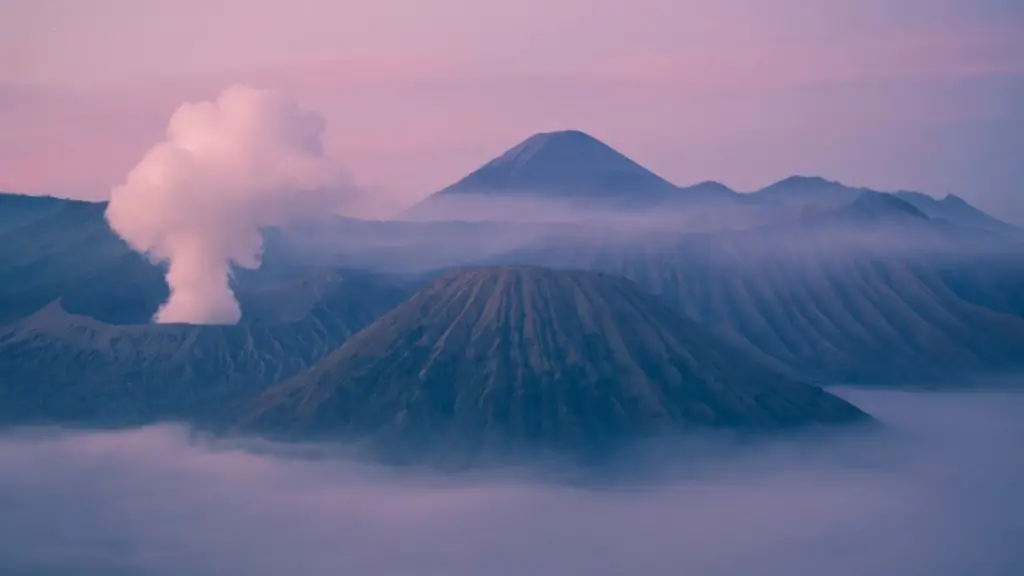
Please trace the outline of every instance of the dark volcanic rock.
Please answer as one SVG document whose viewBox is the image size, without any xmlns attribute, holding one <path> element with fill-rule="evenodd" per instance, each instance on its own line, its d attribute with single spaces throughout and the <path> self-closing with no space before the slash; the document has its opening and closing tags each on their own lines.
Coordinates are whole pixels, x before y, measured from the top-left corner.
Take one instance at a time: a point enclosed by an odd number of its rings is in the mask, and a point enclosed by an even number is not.
<svg viewBox="0 0 1024 576">
<path fill-rule="evenodd" d="M 0 234 L 30 224 L 39 219 L 54 213 L 69 204 L 75 201 L 47 196 L 30 196 L 4 193 L 0 192 Z"/>
<path fill-rule="evenodd" d="M 398 449 L 456 447 L 473 451 L 512 447 L 537 447 L 574 451 L 602 450 L 630 440 L 704 427 L 739 430 L 766 430 L 851 422 L 869 418 L 858 409 L 817 387 L 792 381 L 754 362 L 621 277 L 581 271 L 557 271 L 530 267 L 469 269 L 444 276 L 365 329 L 310 370 L 266 391 L 252 406 L 243 425 L 274 434 L 372 439 L 371 443 Z"/>
<path fill-rule="evenodd" d="M 226 326 L 201 326 L 181 324 L 148 324 L 114 325 L 66 311 L 58 300 L 31 316 L 0 329 L 0 423 L 49 422 L 106 425 L 140 424 L 168 418 L 214 423 L 268 385 L 298 373 L 341 345 L 349 336 L 400 302 L 408 294 L 404 289 L 372 276 L 329 274 L 248 295 L 241 324 Z"/>
<path fill-rule="evenodd" d="M 0 325 L 26 317 L 58 298 L 62 298 L 64 306 L 72 312 L 85 314 L 114 323 L 146 322 L 168 294 L 163 271 L 140 254 L 133 252 L 108 226 L 103 215 L 107 204 L 49 198 L 44 204 L 48 210 L 5 231 L 0 231 Z"/>
</svg>

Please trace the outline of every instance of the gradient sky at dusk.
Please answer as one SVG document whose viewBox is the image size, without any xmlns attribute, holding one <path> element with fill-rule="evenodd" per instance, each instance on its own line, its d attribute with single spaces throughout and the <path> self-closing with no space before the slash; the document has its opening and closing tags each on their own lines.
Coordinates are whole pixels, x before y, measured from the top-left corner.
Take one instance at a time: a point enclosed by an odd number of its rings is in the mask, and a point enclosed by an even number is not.
<svg viewBox="0 0 1024 576">
<path fill-rule="evenodd" d="M 383 207 L 401 206 L 442 187 L 534 132 L 562 128 L 584 129 L 679 184 L 715 179 L 747 191 L 794 173 L 814 174 L 881 189 L 918 189 L 937 195 L 956 193 L 1006 219 L 1024 221 L 1024 2 L 1009 0 L 527 0 L 500 3 L 475 0 L 274 1 L 266 0 L 0 0 L 0 189 L 102 198 L 160 135 L 169 115 L 182 101 L 211 97 L 226 85 L 239 80 L 283 90 L 328 116 L 328 146 L 363 184 L 380 189 Z"/>
</svg>

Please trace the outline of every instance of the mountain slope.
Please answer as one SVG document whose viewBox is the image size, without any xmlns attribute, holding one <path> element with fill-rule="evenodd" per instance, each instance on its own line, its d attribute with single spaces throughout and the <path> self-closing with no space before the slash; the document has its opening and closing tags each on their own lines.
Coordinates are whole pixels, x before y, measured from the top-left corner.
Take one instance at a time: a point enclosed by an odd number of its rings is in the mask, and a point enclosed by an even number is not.
<svg viewBox="0 0 1024 576">
<path fill-rule="evenodd" d="M 864 191 L 853 202 L 838 209 L 834 213 L 837 217 L 854 221 L 869 221 L 876 222 L 881 220 L 900 223 L 917 220 L 929 220 L 928 216 L 910 203 L 891 194 L 869 191 Z"/>
<path fill-rule="evenodd" d="M 967 375 L 1024 369 L 1024 259 L 1019 252 L 994 253 L 958 251 L 945 244 L 933 249 L 915 245 L 918 236 L 882 236 L 882 242 L 837 239 L 835 227 L 827 227 L 824 235 L 792 233 L 781 241 L 765 233 L 704 235 L 666 243 L 612 246 L 576 245 L 542 245 L 488 260 L 492 264 L 526 264 L 581 267 L 624 275 L 709 329 L 757 358 L 800 379 L 826 383 L 846 382 L 868 384 L 948 381 Z"/>
<path fill-rule="evenodd" d="M 838 182 L 815 176 L 794 175 L 769 185 L 750 194 L 751 197 L 763 202 L 803 203 L 810 203 L 833 207 L 853 200 L 865 189 L 848 187 Z"/>
<path fill-rule="evenodd" d="M 351 274 L 330 274 L 245 296 L 242 324 L 231 326 L 162 325 L 156 324 L 113 325 L 65 311 L 59 300 L 27 318 L 0 329 L 0 422 L 53 421 L 111 425 L 140 423 L 169 418 L 208 421 L 216 420 L 236 401 L 272 383 L 299 372 L 342 344 L 348 337 L 402 300 L 408 292 L 381 278 Z"/>
<path fill-rule="evenodd" d="M 12 194 L 0 192 L 0 233 L 30 224 L 35 220 L 53 213 L 62 208 L 69 200 L 46 196 L 32 196 Z"/>
<path fill-rule="evenodd" d="M 848 229 L 852 227 L 854 232 L 861 236 L 880 227 L 891 229 L 898 233 L 919 232 L 930 227 L 940 234 L 948 229 L 939 230 L 940 226 L 933 226 L 928 216 L 908 202 L 892 194 L 866 190 L 859 193 L 853 200 L 834 207 L 829 203 L 821 204 L 809 204 L 803 208 L 799 224 L 807 228 L 817 226 L 836 226 Z"/>
<path fill-rule="evenodd" d="M 57 298 L 62 298 L 66 307 L 76 312 L 86 313 L 112 322 L 146 322 L 168 294 L 162 270 L 134 251 L 109 228 L 104 217 L 105 203 L 86 202 L 54 199 L 59 204 L 45 214 L 21 226 L 0 233 L 0 325 L 27 316 Z"/>
<path fill-rule="evenodd" d="M 1000 232 L 1012 232 L 1020 234 L 1021 230 L 986 213 L 973 206 L 958 196 L 948 195 L 940 200 L 919 192 L 913 192 L 901 191 L 894 195 L 913 205 L 931 218 L 942 219 L 962 225 Z"/>
<path fill-rule="evenodd" d="M 245 425 L 274 433 L 368 438 L 396 449 L 456 447 L 474 451 L 497 447 L 526 446 L 597 452 L 635 438 L 702 427 L 759 430 L 863 420 L 866 416 L 848 403 L 815 387 L 794 382 L 755 363 L 622 278 L 580 271 L 555 271 L 539 268 L 468 269 L 443 276 L 358 334 L 310 370 L 263 393 L 245 419 Z"/>
<path fill-rule="evenodd" d="M 814 176 L 792 176 L 747 195 L 750 201 L 766 207 L 788 206 L 819 211 L 840 208 L 874 194 L 877 200 L 883 193 L 891 207 L 895 206 L 893 198 L 904 202 L 928 218 L 947 221 L 958 226 L 1003 233 L 1021 234 L 1020 230 L 986 213 L 953 194 L 939 200 L 924 193 L 903 191 L 892 193 L 885 193 L 861 187 L 853 187 L 837 182 Z"/>
</svg>

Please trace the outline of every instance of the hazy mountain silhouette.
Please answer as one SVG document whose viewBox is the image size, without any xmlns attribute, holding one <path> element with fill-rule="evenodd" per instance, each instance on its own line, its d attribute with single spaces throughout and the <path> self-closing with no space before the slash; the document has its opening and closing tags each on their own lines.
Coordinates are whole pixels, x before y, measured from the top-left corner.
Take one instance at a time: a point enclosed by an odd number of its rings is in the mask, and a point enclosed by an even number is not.
<svg viewBox="0 0 1024 576">
<path fill-rule="evenodd" d="M 793 175 L 749 194 L 740 194 L 719 182 L 707 181 L 688 186 L 678 186 L 661 177 L 592 136 L 576 129 L 535 134 L 463 178 L 405 211 L 401 218 L 417 220 L 507 220 L 519 213 L 542 215 L 553 210 L 551 203 L 569 211 L 562 216 L 570 220 L 581 215 L 571 210 L 598 209 L 645 211 L 670 209 L 680 211 L 704 210 L 698 218 L 716 221 L 733 221 L 723 214 L 738 204 L 747 209 L 758 208 L 762 217 L 769 221 L 777 221 L 787 215 L 796 218 L 806 209 L 819 211 L 848 204 L 870 189 L 850 186 L 817 176 Z M 940 200 L 918 193 L 902 192 L 898 195 L 930 218 L 942 218 L 959 225 L 1006 232 L 1018 230 L 953 196 Z M 757 220 L 745 210 L 742 221 Z M 541 199 L 549 204 L 546 209 L 539 209 Z"/>
<path fill-rule="evenodd" d="M 813 215 L 828 222 L 842 222 L 852 224 L 875 224 L 879 223 L 894 224 L 912 224 L 931 220 L 926 214 L 908 202 L 892 194 L 867 190 L 859 193 L 852 201 L 837 208 L 827 208 L 821 213 Z"/>
<path fill-rule="evenodd" d="M 905 205 L 895 203 L 894 198 L 902 201 L 916 209 L 920 214 L 932 219 L 943 220 L 959 226 L 1004 233 L 1020 234 L 1021 230 L 982 211 L 956 196 L 950 195 L 940 200 L 919 192 L 902 191 L 893 193 L 885 193 L 862 187 L 851 187 L 841 183 L 814 176 L 791 176 L 748 195 L 750 201 L 767 206 L 778 205 L 794 207 L 799 211 L 821 212 L 845 207 L 860 200 L 860 206 L 851 210 L 865 210 L 867 202 L 875 202 L 875 216 L 879 216 L 883 201 L 891 208 L 902 206 L 904 212 L 910 214 Z M 853 216 L 848 210 L 847 216 Z"/>
<path fill-rule="evenodd" d="M 0 230 L 0 325 L 28 316 L 59 298 L 68 312 L 92 317 L 110 324 L 136 324 L 148 322 L 168 296 L 164 267 L 153 263 L 145 256 L 134 251 L 110 228 L 105 218 L 106 203 L 0 194 L 0 220 L 18 223 Z M 302 254 L 286 253 L 279 234 L 272 230 L 266 232 L 263 265 L 258 272 L 236 270 L 233 283 L 244 292 L 248 285 L 274 280 L 303 279 L 322 267 Z"/>
<path fill-rule="evenodd" d="M 769 185 L 751 194 L 759 200 L 766 200 L 776 202 L 820 202 L 824 201 L 838 203 L 850 202 L 865 189 L 861 188 L 851 188 L 840 183 L 816 176 L 794 175 Z"/>
<path fill-rule="evenodd" d="M 714 181 L 705 181 L 693 185 L 680 187 L 681 194 L 674 196 L 683 199 L 689 199 L 693 198 L 718 200 L 725 199 L 736 199 L 738 193 L 724 184 Z"/>
<path fill-rule="evenodd" d="M 734 194 L 730 189 L 716 183 L 703 183 L 687 189 L 681 189 L 592 136 L 576 129 L 535 134 L 455 183 L 438 192 L 406 212 L 405 216 L 412 218 L 441 218 L 471 202 L 475 208 L 482 200 L 509 197 L 520 199 L 534 197 L 558 201 L 581 207 L 651 208 L 670 200 L 677 201 L 691 197 L 695 200 Z M 501 216 L 498 209 L 494 216 Z"/>
<path fill-rule="evenodd" d="M 333 435 L 353 439 L 368 439 L 396 449 L 544 447 L 559 450 L 601 451 L 625 441 L 706 427 L 747 430 L 768 430 L 859 421 L 868 417 L 846 402 L 814 386 L 798 383 L 767 369 L 621 277 L 581 271 L 559 271 L 528 267 L 469 269 L 445 275 L 366 328 L 310 370 L 266 391 L 254 404 L 244 423 L 263 431 L 299 435 Z"/>
<path fill-rule="evenodd" d="M 913 205 L 931 218 L 942 219 L 961 225 L 1002 232 L 1010 231 L 1019 233 L 1021 229 L 997 219 L 973 206 L 958 196 L 948 195 L 940 200 L 926 194 L 918 192 L 901 191 L 894 194 L 898 197 Z"/>
</svg>

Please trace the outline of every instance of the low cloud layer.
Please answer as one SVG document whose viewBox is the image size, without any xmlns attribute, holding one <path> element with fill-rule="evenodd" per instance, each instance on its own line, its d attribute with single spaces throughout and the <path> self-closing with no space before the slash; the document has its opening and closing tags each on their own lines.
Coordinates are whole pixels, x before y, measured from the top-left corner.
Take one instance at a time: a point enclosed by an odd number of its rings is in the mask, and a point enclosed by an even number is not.
<svg viewBox="0 0 1024 576">
<path fill-rule="evenodd" d="M 528 479 L 527 475 L 451 476 L 370 467 L 325 454 L 311 454 L 255 441 L 214 441 L 198 438 L 183 428 L 163 426 L 120 432 L 23 431 L 5 434 L 0 443 L 0 572 L 15 574 L 345 574 L 376 575 L 421 574 L 470 575 L 539 574 L 864 575 L 1007 575 L 1024 573 L 1024 493 L 1019 489 L 1024 479 L 1024 394 L 1008 392 L 948 393 L 847 392 L 849 397 L 890 425 L 884 434 L 833 439 L 816 443 L 786 443 L 684 467 L 664 481 L 640 486 L 581 488 Z"/>
<path fill-rule="evenodd" d="M 322 142 L 325 125 L 323 117 L 271 92 L 238 85 L 225 89 L 215 101 L 184 104 L 171 117 L 165 140 L 152 147 L 127 177 L 126 182 L 112 191 L 107 216 L 110 226 L 135 249 L 168 264 L 169 299 L 157 313 L 156 321 L 201 324 L 233 324 L 240 319 L 240 309 L 229 284 L 231 265 L 258 268 L 262 249 L 261 228 L 319 216 L 335 209 L 335 194 L 344 190 L 340 168 L 325 155 Z"/>
</svg>

